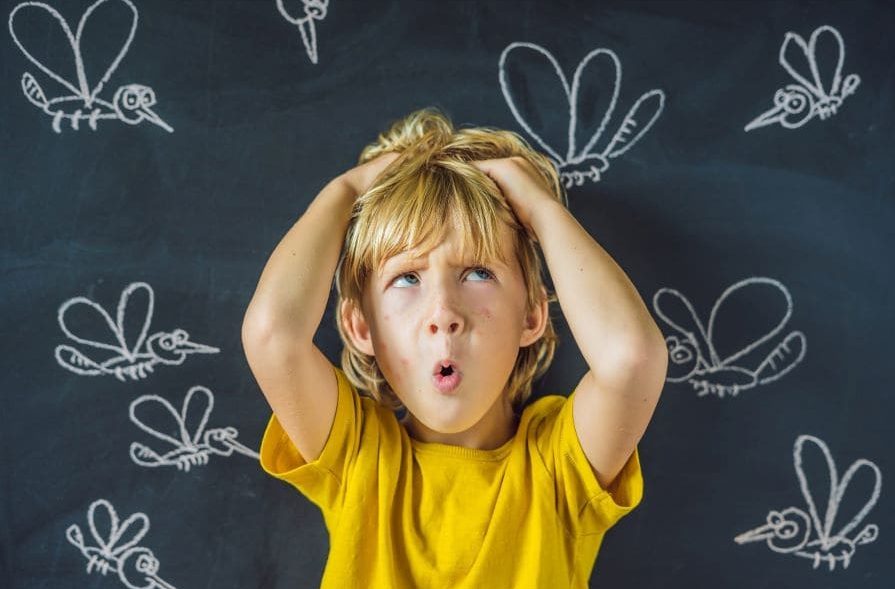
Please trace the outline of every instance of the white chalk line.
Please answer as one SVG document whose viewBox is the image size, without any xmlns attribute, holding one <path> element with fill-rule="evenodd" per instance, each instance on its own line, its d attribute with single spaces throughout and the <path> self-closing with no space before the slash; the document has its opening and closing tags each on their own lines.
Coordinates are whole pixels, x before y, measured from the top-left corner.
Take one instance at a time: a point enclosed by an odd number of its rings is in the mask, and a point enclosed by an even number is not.
<svg viewBox="0 0 895 589">
<path fill-rule="evenodd" d="M 72 129 L 79 130 L 81 121 L 87 121 L 88 126 L 96 132 L 98 120 L 118 120 L 130 125 L 136 125 L 144 121 L 153 123 L 169 132 L 173 132 L 173 128 L 160 118 L 152 109 L 157 102 L 154 90 L 148 86 L 140 84 L 128 84 L 118 87 L 110 101 L 98 97 L 104 86 L 114 73 L 129 49 L 137 28 L 138 12 L 131 0 L 97 0 L 86 9 L 79 22 L 76 33 L 72 33 L 70 26 L 63 16 L 53 7 L 43 2 L 22 2 L 11 11 L 8 21 L 9 30 L 14 42 L 28 59 L 49 77 L 63 85 L 71 94 L 49 98 L 32 73 L 24 72 L 21 81 L 22 90 L 28 100 L 53 118 L 52 129 L 60 134 L 62 120 L 68 120 Z M 131 22 L 126 39 L 98 82 L 92 88 L 87 78 L 81 47 L 82 35 L 86 24 L 94 13 L 103 5 L 110 6 L 115 2 L 121 2 L 131 13 Z M 72 82 L 50 68 L 28 50 L 16 32 L 16 17 L 26 10 L 44 12 L 60 26 L 68 41 L 74 58 L 77 82 Z"/>
</svg>

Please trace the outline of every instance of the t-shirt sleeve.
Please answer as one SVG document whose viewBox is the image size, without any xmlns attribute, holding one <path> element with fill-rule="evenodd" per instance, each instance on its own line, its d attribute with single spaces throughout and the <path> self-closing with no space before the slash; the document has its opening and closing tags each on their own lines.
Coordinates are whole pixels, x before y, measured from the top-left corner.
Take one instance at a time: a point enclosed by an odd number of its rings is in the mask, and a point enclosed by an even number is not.
<svg viewBox="0 0 895 589">
<path fill-rule="evenodd" d="M 357 455 L 363 414 L 360 397 L 343 372 L 338 367 L 333 366 L 338 382 L 338 391 L 336 413 L 330 432 L 321 453 L 316 460 L 307 463 L 282 427 L 276 416 L 272 414 L 262 439 L 260 457 L 261 466 L 267 473 L 292 485 L 326 513 L 338 511 L 343 502 L 345 485 Z"/>
<path fill-rule="evenodd" d="M 585 454 L 576 431 L 573 416 L 574 392 L 545 418 L 538 429 L 537 440 L 540 454 L 553 478 L 559 514 L 570 533 L 575 536 L 603 533 L 638 505 L 642 498 L 643 483 L 638 451 L 636 447 L 628 460 L 608 489 L 601 487 Z"/>
</svg>

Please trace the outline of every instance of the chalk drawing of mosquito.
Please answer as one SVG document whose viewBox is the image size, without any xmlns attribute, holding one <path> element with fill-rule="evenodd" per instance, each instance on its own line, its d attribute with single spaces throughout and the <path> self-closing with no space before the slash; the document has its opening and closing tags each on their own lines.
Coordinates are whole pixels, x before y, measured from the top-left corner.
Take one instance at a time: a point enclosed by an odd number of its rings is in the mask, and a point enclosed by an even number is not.
<svg viewBox="0 0 895 589">
<path fill-rule="evenodd" d="M 149 434 L 174 446 L 170 451 L 160 454 L 143 444 L 133 442 L 130 447 L 130 457 L 136 464 L 146 467 L 175 466 L 180 470 L 188 472 L 192 466 L 207 464 L 211 455 L 228 457 L 235 451 L 258 460 L 260 455 L 237 441 L 238 431 L 233 427 L 205 429 L 214 404 L 214 396 L 210 390 L 201 386 L 195 386 L 189 389 L 179 412 L 165 399 L 157 395 L 143 395 L 130 403 L 130 421 Z"/>
<path fill-rule="evenodd" d="M 81 121 L 85 121 L 92 130 L 96 131 L 98 120 L 117 120 L 134 126 L 146 120 L 170 132 L 174 130 L 150 108 L 157 103 L 153 88 L 140 84 L 129 84 L 118 87 L 110 101 L 97 97 L 127 52 L 136 31 L 138 19 L 137 9 L 130 0 L 97 0 L 86 9 L 78 24 L 77 31 L 74 35 L 67 21 L 56 9 L 42 2 L 22 2 L 13 9 L 9 17 L 9 30 L 15 43 L 28 59 L 43 72 L 69 90 L 72 94 L 49 98 L 33 75 L 27 72 L 22 75 L 21 84 L 24 94 L 28 100 L 53 118 L 52 129 L 60 134 L 63 119 L 68 120 L 72 129 L 77 130 Z M 81 41 L 85 26 L 93 14 L 98 10 L 108 14 L 122 4 L 130 13 L 130 30 L 122 46 L 97 83 L 92 88 L 87 79 L 81 48 Z M 16 33 L 15 22 L 25 12 L 31 13 L 31 18 L 46 18 L 46 14 L 60 25 L 73 51 L 77 83 L 72 82 L 51 69 L 29 51 Z"/>
<path fill-rule="evenodd" d="M 276 0 L 277 7 L 282 16 L 289 22 L 296 25 L 299 29 L 306 52 L 313 65 L 318 63 L 317 41 L 315 21 L 322 20 L 326 17 L 328 8 L 329 0 L 301 0 L 303 15 L 298 17 L 291 15 L 285 6 L 285 0 Z"/>
<path fill-rule="evenodd" d="M 652 127 L 664 108 L 665 95 L 662 90 L 654 89 L 643 94 L 628 111 L 617 130 L 602 150 L 596 150 L 595 146 L 602 136 L 613 114 L 620 92 L 622 68 L 617 56 L 611 49 L 597 48 L 587 54 L 575 70 L 571 87 L 558 63 L 551 53 L 539 45 L 525 42 L 513 42 L 502 51 L 499 63 L 499 82 L 505 99 L 515 119 L 548 155 L 559 171 L 565 187 L 580 186 L 588 179 L 597 183 L 609 166 L 609 160 L 626 152 Z M 529 104 L 530 118 L 539 119 L 538 111 L 560 108 L 568 110 L 567 144 L 564 151 L 547 143 L 533 126 L 520 111 L 515 96 L 526 98 L 527 77 L 533 63 L 546 59 L 554 71 L 565 95 L 562 104 Z M 579 129 L 579 113 L 586 105 L 580 103 L 578 94 L 581 84 L 597 76 L 608 65 L 612 70 L 612 93 L 610 102 L 597 129 L 587 138 L 587 129 Z M 579 148 L 579 139 L 587 142 Z"/>
<path fill-rule="evenodd" d="M 707 329 L 702 323 L 690 302 L 677 290 L 662 287 L 653 297 L 653 307 L 656 314 L 677 333 L 666 337 L 670 362 L 668 382 L 688 381 L 700 397 L 712 393 L 722 398 L 726 395 L 735 396 L 740 392 L 777 380 L 801 362 L 806 352 L 806 339 L 801 331 L 792 331 L 762 359 L 756 368 L 749 368 L 738 363 L 743 357 L 781 332 L 792 314 L 792 299 L 787 289 L 778 281 L 770 278 L 752 277 L 736 283 L 726 289 L 715 303 L 711 311 Z M 786 305 L 786 310 L 764 334 L 735 350 L 723 350 L 716 340 L 719 331 L 729 340 L 730 324 L 742 323 L 741 312 L 743 308 L 756 309 L 754 317 L 748 317 L 751 325 L 762 325 L 773 320 L 773 310 L 762 314 L 760 302 L 767 302 L 769 298 Z"/>
<path fill-rule="evenodd" d="M 787 31 L 779 53 L 779 64 L 799 83 L 787 85 L 774 93 L 774 107 L 758 116 L 744 127 L 746 132 L 765 126 L 777 123 L 787 129 L 799 128 L 817 115 L 823 121 L 836 113 L 846 97 L 854 93 L 860 82 L 858 74 L 850 74 L 842 80 L 842 72 L 845 55 L 845 47 L 840 33 L 832 26 L 824 25 L 815 30 L 807 43 L 800 35 Z M 837 57 L 828 86 L 823 83 L 817 61 L 817 43 L 834 48 Z M 828 66 L 824 72 L 831 71 Z"/>
<path fill-rule="evenodd" d="M 179 328 L 169 332 L 159 331 L 147 337 L 154 306 L 154 294 L 150 285 L 144 282 L 134 282 L 127 286 L 120 296 L 115 323 L 103 308 L 88 298 L 81 296 L 70 299 L 60 306 L 57 317 L 59 325 L 68 338 L 90 348 L 114 352 L 115 356 L 102 360 L 96 360 L 87 355 L 86 348 L 79 349 L 69 345 L 58 345 L 55 349 L 56 361 L 64 368 L 80 375 L 114 375 L 118 380 L 126 381 L 126 377 L 135 380 L 146 378 L 156 365 L 181 365 L 188 355 L 197 353 L 208 354 L 220 352 L 218 348 L 191 342 L 186 331 Z M 82 329 L 91 329 L 91 335 L 112 335 L 111 340 L 99 341 L 76 335 L 68 326 L 66 317 L 76 313 L 80 313 Z M 132 322 L 135 317 L 141 325 L 138 332 L 124 328 L 127 314 Z"/>
<path fill-rule="evenodd" d="M 733 540 L 739 544 L 762 541 L 774 552 L 793 555 L 811 560 L 815 569 L 825 562 L 831 572 L 839 562 L 844 569 L 848 567 L 858 545 L 870 544 L 878 538 L 879 530 L 877 524 L 867 524 L 856 534 L 851 534 L 861 523 L 877 502 L 881 489 L 881 470 L 872 462 L 863 458 L 856 461 L 848 468 L 840 482 L 837 469 L 827 445 L 817 437 L 801 434 L 794 444 L 794 467 L 808 511 L 795 507 L 789 507 L 781 511 L 773 510 L 768 513 L 765 524 L 736 536 Z M 844 525 L 834 530 L 841 502 L 854 476 L 861 470 L 868 471 L 873 479 L 873 487 L 860 510 Z M 811 460 L 811 464 L 820 464 L 819 459 L 826 463 L 828 480 L 805 471 L 802 455 L 809 452 L 816 454 Z M 816 498 L 827 501 L 825 510 L 821 519 Z"/>
<path fill-rule="evenodd" d="M 137 545 L 149 530 L 149 518 L 143 513 L 134 513 L 122 523 L 110 502 L 104 498 L 93 502 L 89 507 L 87 517 L 89 527 L 95 546 L 89 546 L 85 544 L 83 533 L 77 524 L 70 525 L 65 532 L 69 542 L 79 549 L 87 561 L 86 573 L 91 574 L 94 570 L 104 575 L 110 572 L 117 574 L 122 584 L 129 589 L 177 589 L 158 576 L 159 562 L 150 549 Z"/>
</svg>

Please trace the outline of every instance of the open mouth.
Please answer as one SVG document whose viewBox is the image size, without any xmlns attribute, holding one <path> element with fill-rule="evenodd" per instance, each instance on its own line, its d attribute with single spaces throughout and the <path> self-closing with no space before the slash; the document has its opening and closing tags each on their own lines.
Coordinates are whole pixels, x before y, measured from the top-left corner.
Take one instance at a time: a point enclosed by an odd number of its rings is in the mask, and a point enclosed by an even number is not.
<svg viewBox="0 0 895 589">
<path fill-rule="evenodd" d="M 432 376 L 449 376 L 460 371 L 457 364 L 453 359 L 447 359 L 440 360 L 433 365 Z"/>
<path fill-rule="evenodd" d="M 460 384 L 462 378 L 462 374 L 455 362 L 448 360 L 444 360 L 437 363 L 433 369 L 433 380 L 434 384 L 439 391 L 444 394 L 450 394 L 457 389 Z"/>
</svg>

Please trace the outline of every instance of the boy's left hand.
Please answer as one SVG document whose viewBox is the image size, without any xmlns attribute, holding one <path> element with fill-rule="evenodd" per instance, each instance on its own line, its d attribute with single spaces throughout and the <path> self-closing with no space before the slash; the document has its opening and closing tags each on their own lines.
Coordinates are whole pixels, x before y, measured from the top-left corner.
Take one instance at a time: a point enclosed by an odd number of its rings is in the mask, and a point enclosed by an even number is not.
<svg viewBox="0 0 895 589">
<path fill-rule="evenodd" d="M 480 160 L 470 162 L 493 180 L 509 203 L 519 221 L 536 243 L 538 239 L 533 227 L 533 221 L 539 207 L 552 203 L 558 202 L 552 195 L 530 163 L 520 156 L 514 156 L 507 158 Z"/>
</svg>

